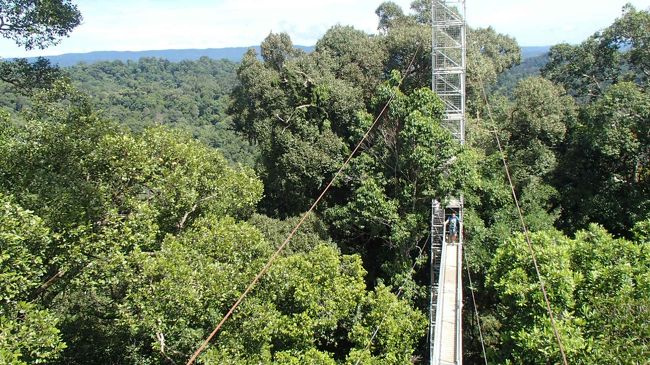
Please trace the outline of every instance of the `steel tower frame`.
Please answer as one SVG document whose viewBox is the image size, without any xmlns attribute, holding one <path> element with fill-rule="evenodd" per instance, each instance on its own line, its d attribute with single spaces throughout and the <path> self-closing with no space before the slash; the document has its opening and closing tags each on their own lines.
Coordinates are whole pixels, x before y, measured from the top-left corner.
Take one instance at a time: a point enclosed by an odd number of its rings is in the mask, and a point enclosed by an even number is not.
<svg viewBox="0 0 650 365">
<path fill-rule="evenodd" d="M 465 10 L 465 0 L 432 0 L 432 89 L 443 101 L 445 108 L 443 119 L 444 126 L 449 129 L 457 140 L 463 145 L 465 141 L 465 103 L 466 95 L 465 91 L 466 57 L 466 33 Z"/>
</svg>

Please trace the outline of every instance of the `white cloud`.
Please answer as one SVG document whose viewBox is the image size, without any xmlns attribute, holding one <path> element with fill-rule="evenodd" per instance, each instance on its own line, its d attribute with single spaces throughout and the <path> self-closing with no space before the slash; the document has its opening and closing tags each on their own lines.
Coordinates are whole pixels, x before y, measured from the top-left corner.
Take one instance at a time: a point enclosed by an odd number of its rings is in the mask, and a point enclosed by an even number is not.
<svg viewBox="0 0 650 365">
<path fill-rule="evenodd" d="M 41 51 L 25 52 L 6 40 L 0 40 L 0 56 L 15 56 L 46 55 L 97 50 L 133 50 L 183 48 L 209 48 L 258 45 L 271 31 L 289 33 L 295 44 L 312 45 L 330 27 L 337 24 L 352 25 L 367 32 L 375 32 L 378 17 L 373 12 L 383 0 L 280 0 L 270 1 L 248 0 L 120 0 L 109 1 L 81 0 L 78 3 L 85 22 L 58 46 Z M 473 26 L 493 26 L 497 31 L 514 35 L 521 45 L 546 45 L 566 41 L 576 44 L 595 31 L 608 25 L 618 16 L 623 5 L 630 0 L 467 0 L 468 22 Z M 650 7 L 650 0 L 631 0 L 639 8 Z M 407 11 L 411 0 L 396 0 Z"/>
<path fill-rule="evenodd" d="M 493 25 L 497 31 L 515 36 L 521 45 L 549 45 L 561 42 L 578 43 L 595 32 L 609 25 L 619 16 L 624 5 L 629 2 L 641 9 L 647 9 L 650 5 L 650 0 L 548 0 L 542 1 L 520 0 L 494 0 L 488 1 L 468 0 L 468 20 L 472 26 L 484 26 Z"/>
</svg>

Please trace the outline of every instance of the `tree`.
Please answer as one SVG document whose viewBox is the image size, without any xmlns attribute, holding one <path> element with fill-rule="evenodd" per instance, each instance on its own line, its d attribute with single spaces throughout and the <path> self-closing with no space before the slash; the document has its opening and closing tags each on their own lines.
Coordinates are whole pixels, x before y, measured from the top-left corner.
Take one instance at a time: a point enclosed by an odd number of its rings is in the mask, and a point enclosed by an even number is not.
<svg viewBox="0 0 650 365">
<path fill-rule="evenodd" d="M 563 191 L 563 204 L 566 208 L 564 228 L 585 226 L 589 222 L 598 222 L 616 233 L 630 237 L 630 231 L 635 222 L 645 219 L 650 209 L 647 198 L 650 193 L 647 162 L 650 151 L 650 136 L 648 128 L 650 97 L 637 86 L 631 83 L 620 83 L 609 88 L 601 98 L 583 109 L 582 121 L 570 131 L 570 143 L 561 168 L 560 181 L 566 187 Z M 579 166 L 571 169 L 567 166 Z"/>
<path fill-rule="evenodd" d="M 231 168 L 219 153 L 186 136 L 159 128 L 148 130 L 138 137 L 120 130 L 110 123 L 98 118 L 83 96 L 77 94 L 67 85 L 56 83 L 54 89 L 42 92 L 22 123 L 3 130 L 0 139 L 0 189 L 21 205 L 30 209 L 49 231 L 47 246 L 29 256 L 20 252 L 30 247 L 19 236 L 9 235 L 11 258 L 30 263 L 29 272 L 16 270 L 24 264 L 2 261 L 2 269 L 9 268 L 23 281 L 29 280 L 29 286 L 19 299 L 27 303 L 21 311 L 34 309 L 31 326 L 42 326 L 44 348 L 52 347 L 52 351 L 39 355 L 33 345 L 35 360 L 53 362 L 64 341 L 68 348 L 62 355 L 63 362 L 73 363 L 86 356 L 110 359 L 118 354 L 100 355 L 105 350 L 124 347 L 128 339 L 122 327 L 109 325 L 125 295 L 125 282 L 116 281 L 119 272 L 132 276 L 134 267 L 125 266 L 126 258 L 143 251 L 150 254 L 158 249 L 166 235 L 184 231 L 197 219 L 208 214 L 247 219 L 261 195 L 262 185 L 247 168 Z M 16 312 L 8 312 L 2 328 L 12 336 L 28 336 L 28 327 L 9 326 Z M 10 232 L 18 228 L 8 227 L 1 232 Z M 20 281 L 7 279 L 10 286 Z M 57 314 L 55 320 L 48 313 Z"/>
<path fill-rule="evenodd" d="M 391 80 L 378 89 L 375 101 L 378 107 L 393 98 L 385 116 L 367 145 L 365 153 L 353 159 L 348 174 L 350 192 L 347 199 L 327 210 L 326 218 L 336 233 L 334 236 L 344 249 L 364 253 L 364 260 L 370 273 L 370 285 L 378 278 L 393 278 L 411 266 L 413 253 L 419 242 L 427 237 L 431 198 L 453 195 L 475 178 L 475 156 L 472 151 L 464 150 L 440 124 L 443 103 L 428 89 L 414 90 L 410 95 L 402 93 L 396 86 L 401 75 L 395 71 Z M 361 125 L 370 125 L 374 119 L 371 114 L 361 115 Z"/>
<path fill-rule="evenodd" d="M 261 54 L 266 64 L 267 64 L 279 71 L 285 62 L 291 59 L 299 56 L 302 52 L 294 47 L 292 41 L 287 33 L 282 33 L 278 34 L 270 33 L 261 45 Z"/>
<path fill-rule="evenodd" d="M 48 0 L 44 1 L 32 0 L 0 0 L 0 36 L 12 40 L 19 46 L 23 46 L 28 50 L 35 48 L 43 49 L 49 46 L 58 44 L 61 37 L 67 36 L 72 30 L 81 23 L 82 17 L 76 6 L 68 0 Z M 52 67 L 46 59 L 39 57 L 35 63 L 30 63 L 23 59 L 16 60 L 12 62 L 4 61 L 0 62 L 0 80 L 11 84 L 24 94 L 30 94 L 32 90 L 50 86 L 54 80 L 61 77 L 59 67 Z"/>
<path fill-rule="evenodd" d="M 54 314 L 38 305 L 29 302 L 40 286 L 46 272 L 46 264 L 52 249 L 52 235 L 39 217 L 15 204 L 11 198 L 0 193 L 0 264 L 0 324 L 0 363 L 18 364 L 42 363 L 56 358 L 65 347 L 57 325 L 59 321 Z"/>
<path fill-rule="evenodd" d="M 13 40 L 18 46 L 23 46 L 28 50 L 35 48 L 43 49 L 60 42 L 60 38 L 66 36 L 77 26 L 81 23 L 82 17 L 76 5 L 72 4 L 70 0 L 48 0 L 44 1 L 30 0 L 1 0 L 0 5 L 0 36 Z"/>
<path fill-rule="evenodd" d="M 158 126 L 133 135 L 98 117 L 84 96 L 58 81 L 54 89 L 40 92 L 21 124 L 12 125 L 3 117 L 0 132 L 0 242 L 3 254 L 0 269 L 8 300 L 0 302 L 0 358 L 8 362 L 84 364 L 94 360 L 105 363 L 171 363 L 186 360 L 264 264 L 296 220 L 282 222 L 260 216 L 251 216 L 262 195 L 261 182 L 246 168 L 230 166 L 220 154 L 187 136 Z M 220 363 L 226 361 L 288 363 L 310 359 L 339 363 L 363 353 L 364 359 L 399 364 L 411 356 L 425 322 L 424 316 L 385 287 L 372 292 L 366 288 L 362 261 L 359 255 L 342 255 L 315 217 L 297 237 L 296 245 L 282 255 L 219 336 L 219 342 L 203 355 L 202 361 Z M 376 327 L 384 322 L 371 352 L 364 351 Z M 29 206 L 30 213 L 13 201 Z"/>
<path fill-rule="evenodd" d="M 66 68 L 65 76 L 81 90 L 92 98 L 93 107 L 101 111 L 102 118 L 116 121 L 136 132 L 141 132 L 148 127 L 162 124 L 184 132 L 212 147 L 218 148 L 228 161 L 253 166 L 257 152 L 242 138 L 231 130 L 231 118 L 226 112 L 229 101 L 229 95 L 236 82 L 236 63 L 225 60 L 214 60 L 203 57 L 195 61 L 170 62 L 164 59 L 144 58 L 137 61 L 108 61 L 89 64 L 81 64 Z M 7 88 L 0 103 L 16 111 L 29 106 L 29 99 L 13 94 L 12 89 Z"/>
<path fill-rule="evenodd" d="M 362 89 L 365 103 L 368 104 L 376 87 L 384 80 L 384 61 L 387 56 L 386 46 L 381 38 L 371 36 L 350 26 L 334 26 L 328 30 L 316 44 L 315 50 L 317 62 L 330 70 L 335 77 L 346 81 Z"/>
<path fill-rule="evenodd" d="M 0 304 L 0 362 L 16 364 L 43 363 L 56 359 L 64 347 L 57 325 L 59 319 L 49 311 L 30 301 L 41 287 L 40 283 L 46 276 L 52 255 L 53 245 L 51 234 L 41 219 L 15 202 L 11 196 L 7 197 L 4 190 L 0 190 L 0 277 L 2 281 Z M 81 17 L 75 6 L 66 1 L 0 1 L 0 36 L 10 39 L 27 49 L 42 48 L 58 42 L 57 38 L 68 34 L 70 30 L 80 23 Z M 24 92 L 50 84 L 59 76 L 58 69 L 50 67 L 47 61 L 40 59 L 32 65 L 23 60 L 0 63 L 0 79 L 16 86 Z M 0 112 L 0 124 L 3 130 L 0 134 L 0 151 L 4 152 L 0 166 L 0 180 L 7 177 L 7 171 L 13 162 L 6 159 L 6 154 L 16 145 L 12 134 L 15 130 L 4 112 Z"/>
<path fill-rule="evenodd" d="M 400 6 L 390 0 L 379 5 L 375 11 L 375 13 L 379 18 L 379 22 L 378 29 L 382 32 L 386 32 L 394 26 L 394 22 L 398 21 L 404 18 L 404 13 Z"/>
<path fill-rule="evenodd" d="M 467 40 L 467 107 L 469 116 L 479 118 L 487 113 L 483 93 L 488 94 L 496 83 L 499 75 L 521 62 L 521 51 L 515 39 L 507 35 L 498 33 L 491 27 L 486 28 L 468 29 Z"/>
<path fill-rule="evenodd" d="M 631 229 L 635 222 L 645 219 L 648 214 L 648 187 L 645 170 L 649 143 L 645 109 L 647 104 L 647 83 L 649 71 L 647 57 L 647 28 L 650 23 L 650 14 L 646 11 L 638 11 L 630 5 L 623 7 L 623 15 L 607 28 L 593 35 L 578 46 L 560 45 L 551 48 L 549 64 L 541 71 L 545 77 L 564 86 L 568 93 L 574 96 L 580 107 L 580 114 L 576 122 L 568 125 L 566 143 L 561 146 L 561 157 L 555 185 L 560 188 L 564 210 L 559 225 L 568 231 L 586 227 L 591 222 L 598 222 L 614 233 L 631 237 Z"/>
<path fill-rule="evenodd" d="M 563 89 L 542 78 L 528 78 L 519 82 L 513 93 L 514 102 L 508 112 L 509 116 L 506 128 L 509 137 L 506 142 L 511 156 L 517 154 L 529 147 L 539 145 L 544 151 L 527 152 L 528 159 L 521 161 L 515 158 L 514 164 L 521 165 L 512 169 L 519 170 L 525 168 L 533 170 L 529 173 L 521 173 L 515 170 L 515 175 L 520 175 L 515 181 L 519 187 L 525 180 L 534 176 L 548 180 L 549 175 L 554 171 L 556 157 L 554 152 L 564 140 L 567 126 L 572 124 L 576 114 L 576 109 L 572 98 L 566 96 Z M 546 163 L 539 156 L 548 156 L 553 162 Z"/>
<path fill-rule="evenodd" d="M 364 108 L 360 87 L 354 86 L 348 81 L 335 78 L 328 68 L 319 67 L 317 54 L 308 55 L 284 62 L 280 70 L 268 62 L 260 62 L 252 51 L 244 57 L 238 72 L 240 84 L 233 92 L 233 102 L 230 111 L 234 116 L 233 124 L 236 130 L 243 134 L 252 142 L 258 144 L 261 153 L 260 174 L 267 189 L 262 205 L 265 212 L 271 215 L 285 217 L 297 214 L 307 209 L 313 200 L 338 168 L 352 142 L 346 132 L 356 127 L 350 124 L 357 112 Z"/>
<path fill-rule="evenodd" d="M 648 247 L 650 241 L 640 239 L 632 241 L 614 238 L 601 227 L 591 224 L 586 230 L 577 233 L 572 249 L 572 266 L 575 271 L 582 273 L 583 278 L 576 292 L 576 302 L 582 304 L 578 313 L 585 321 L 585 333 L 591 338 L 593 351 L 585 353 L 586 363 L 612 363 L 633 364 L 650 355 L 650 312 L 647 310 L 650 300 L 646 294 L 650 284 L 648 273 L 650 257 Z M 636 225 L 641 230 L 641 224 Z"/>
<path fill-rule="evenodd" d="M 610 86 L 619 82 L 628 81 L 634 82 L 643 87 L 647 87 L 647 82 L 650 76 L 650 68 L 648 48 L 649 39 L 647 29 L 650 23 L 650 13 L 646 11 L 638 11 L 628 3 L 623 9 L 623 16 L 606 29 L 593 35 L 581 44 L 576 46 L 562 44 L 552 47 L 550 53 L 550 61 L 542 70 L 542 75 L 547 78 L 564 86 L 570 94 L 585 102 L 589 101 L 603 95 Z"/>
<path fill-rule="evenodd" d="M 35 90 L 50 87 L 55 80 L 62 77 L 62 73 L 58 67 L 52 66 L 48 60 L 44 58 L 38 58 L 35 62 L 31 63 L 24 59 L 19 59 L 12 62 L 0 62 L 0 80 L 10 84 L 21 93 L 29 95 Z"/>
<path fill-rule="evenodd" d="M 500 347 L 496 357 L 491 361 L 504 362 L 508 359 L 517 363 L 529 364 L 542 363 L 553 363 L 561 361 L 559 349 L 553 333 L 537 278 L 524 237 L 520 234 L 500 245 L 495 255 L 486 280 L 487 285 L 494 289 L 498 297 L 497 316 L 502 326 L 500 336 L 504 343 Z M 570 265 L 571 257 L 569 240 L 557 232 L 538 232 L 531 237 L 536 255 L 559 330 L 568 357 L 572 363 L 577 361 L 586 348 L 581 322 L 575 316 L 576 301 L 573 295 L 581 278 L 580 273 L 573 272 Z"/>
<path fill-rule="evenodd" d="M 576 364 L 613 363 L 635 364 L 650 353 L 650 329 L 648 325 L 648 299 L 646 293 L 648 286 L 648 242 L 632 242 L 621 239 L 615 239 L 601 227 L 592 224 L 587 230 L 578 232 L 574 241 L 555 231 L 538 232 L 531 237 L 558 327 L 569 361 Z M 503 343 L 497 351 L 493 360 L 499 362 L 510 361 L 527 364 L 550 363 L 559 361 L 559 351 L 553 335 L 537 281 L 523 236 L 519 235 L 513 239 L 507 241 L 498 249 L 488 273 L 487 284 L 495 290 L 499 300 L 494 310 L 502 325 L 499 335 Z"/>
<path fill-rule="evenodd" d="M 68 333 L 70 351 L 66 351 L 60 363 L 84 363 L 88 357 L 122 363 L 177 362 L 186 360 L 202 339 L 220 319 L 265 262 L 284 234 L 267 231 L 264 235 L 254 226 L 215 214 L 202 217 L 180 234 L 166 237 L 158 250 L 146 251 L 137 248 L 129 253 L 113 252 L 84 275 L 86 298 L 69 295 L 63 308 L 70 312 L 63 327 Z M 371 299 L 377 294 L 366 291 L 361 260 L 357 255 L 341 255 L 332 243 L 323 240 L 314 232 L 307 231 L 299 238 L 302 243 L 282 255 L 221 331 L 217 340 L 200 358 L 205 363 L 238 363 L 249 362 L 278 363 L 313 356 L 339 362 L 365 347 L 381 317 L 387 317 L 381 331 L 380 351 L 371 358 L 410 356 L 415 341 L 426 322 L 421 314 L 386 290 L 381 295 L 381 299 Z M 289 229 L 292 222 L 280 222 L 258 217 L 254 220 L 259 225 L 266 220 L 272 228 L 279 226 Z"/>
<path fill-rule="evenodd" d="M 429 25 L 418 23 L 408 16 L 398 21 L 394 21 L 386 33 L 384 41 L 388 50 L 387 57 L 384 62 L 385 77 L 389 79 L 391 71 L 396 70 L 404 73 L 405 79 L 403 83 L 403 88 L 406 92 L 410 92 L 416 89 L 424 87 L 430 87 L 431 81 L 431 56 L 432 50 L 431 29 Z"/>
<path fill-rule="evenodd" d="M 514 205 L 508 183 L 503 173 L 502 153 L 496 147 L 494 133 L 498 133 L 499 138 L 502 143 L 507 163 L 527 226 L 533 231 L 546 230 L 553 228 L 561 212 L 559 205 L 561 197 L 556 186 L 556 176 L 559 162 L 563 157 L 560 151 L 565 142 L 566 130 L 577 121 L 577 108 L 572 98 L 566 95 L 562 88 L 545 79 L 536 77 L 520 80 L 513 92 L 512 100 L 502 97 L 492 97 L 491 104 L 494 120 L 478 120 L 471 130 L 471 143 L 485 154 L 478 190 L 466 193 L 466 199 L 483 221 L 484 237 L 478 237 L 485 250 L 483 254 L 491 256 L 498 244 L 520 229 L 519 217 Z M 468 235 L 470 241 L 475 237 Z M 475 259 L 483 261 L 485 257 Z"/>
</svg>

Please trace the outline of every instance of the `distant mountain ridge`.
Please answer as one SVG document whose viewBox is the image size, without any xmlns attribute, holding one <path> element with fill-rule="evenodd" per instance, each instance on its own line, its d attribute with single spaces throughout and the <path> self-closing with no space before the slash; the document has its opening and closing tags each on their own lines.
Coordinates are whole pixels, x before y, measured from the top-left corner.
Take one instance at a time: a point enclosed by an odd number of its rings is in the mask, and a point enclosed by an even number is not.
<svg viewBox="0 0 650 365">
<path fill-rule="evenodd" d="M 552 46 L 529 46 L 525 47 L 521 47 L 522 57 L 523 60 L 530 58 L 537 57 L 545 54 L 549 52 L 551 47 Z"/>
<path fill-rule="evenodd" d="M 239 47 L 196 49 L 177 49 L 157 50 L 135 51 L 97 51 L 85 53 L 71 53 L 53 56 L 44 56 L 54 64 L 64 67 L 72 66 L 81 62 L 88 63 L 92 63 L 104 61 L 136 61 L 144 57 L 163 58 L 173 62 L 179 62 L 185 60 L 196 60 L 202 57 L 208 57 L 214 59 L 225 59 L 235 62 L 239 62 L 247 50 L 251 48 L 256 49 L 259 55 L 260 49 L 259 45 L 249 47 Z M 548 52 L 551 46 L 536 46 L 534 47 L 522 47 L 522 58 L 526 59 L 542 55 Z M 314 46 L 295 46 L 307 52 L 314 51 Z M 31 56 L 28 60 L 32 61 L 37 58 Z"/>
<path fill-rule="evenodd" d="M 92 63 L 104 61 L 136 61 L 142 58 L 163 58 L 173 62 L 178 62 L 186 60 L 196 60 L 202 57 L 208 57 L 214 59 L 225 59 L 235 62 L 239 62 L 248 49 L 255 48 L 259 55 L 260 51 L 260 46 L 252 46 L 248 47 L 235 47 L 219 48 L 197 49 L 176 49 L 156 50 L 134 51 L 97 51 L 85 53 L 71 53 L 53 56 L 43 56 L 54 64 L 64 67 L 73 66 L 81 62 L 88 63 Z M 314 46 L 301 46 L 299 45 L 294 47 L 310 52 L 314 50 Z M 28 60 L 33 61 L 37 57 L 29 57 Z"/>
</svg>

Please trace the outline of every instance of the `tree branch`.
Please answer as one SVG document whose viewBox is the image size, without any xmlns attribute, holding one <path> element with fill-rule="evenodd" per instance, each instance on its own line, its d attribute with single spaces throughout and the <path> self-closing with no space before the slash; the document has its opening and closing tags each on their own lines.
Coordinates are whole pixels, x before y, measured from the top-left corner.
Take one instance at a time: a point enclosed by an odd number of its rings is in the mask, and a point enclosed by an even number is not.
<svg viewBox="0 0 650 365">
<path fill-rule="evenodd" d="M 179 231 L 183 229 L 187 219 L 189 216 L 191 214 L 196 211 L 197 207 L 198 209 L 198 202 L 194 204 L 190 210 L 185 213 L 180 221 L 177 225 L 177 227 Z"/>
<path fill-rule="evenodd" d="M 160 353 L 164 356 L 167 361 L 173 364 L 177 363 L 165 353 L 165 341 L 164 334 L 161 332 L 156 332 L 156 337 L 160 344 Z"/>
<path fill-rule="evenodd" d="M 177 227 L 179 231 L 183 229 L 187 220 L 188 219 L 190 214 L 194 213 L 198 208 L 200 204 L 206 201 L 216 198 L 219 194 L 212 194 L 212 195 L 205 197 L 201 198 L 192 206 L 190 210 L 185 213 L 177 225 Z"/>
<path fill-rule="evenodd" d="M 39 287 L 31 297 L 35 297 L 42 293 L 46 290 L 52 285 L 53 285 L 55 281 L 62 277 L 66 274 L 66 271 L 59 270 L 51 277 L 45 282 L 39 286 Z"/>
</svg>

